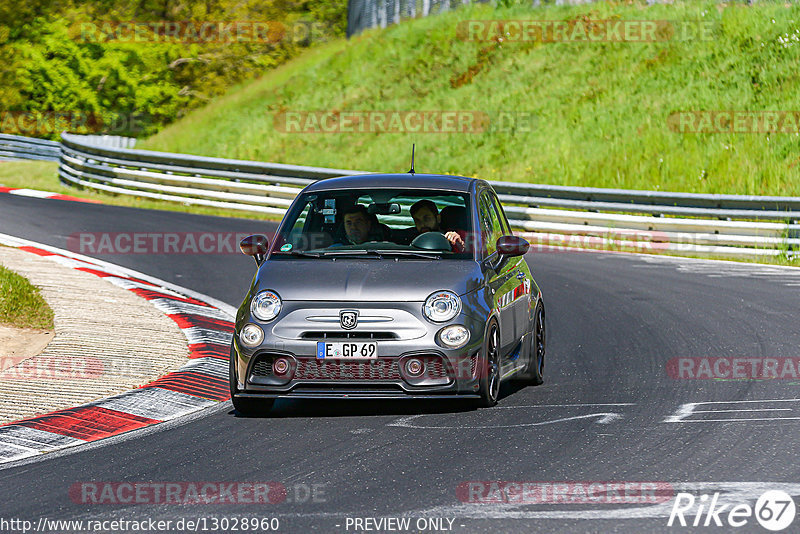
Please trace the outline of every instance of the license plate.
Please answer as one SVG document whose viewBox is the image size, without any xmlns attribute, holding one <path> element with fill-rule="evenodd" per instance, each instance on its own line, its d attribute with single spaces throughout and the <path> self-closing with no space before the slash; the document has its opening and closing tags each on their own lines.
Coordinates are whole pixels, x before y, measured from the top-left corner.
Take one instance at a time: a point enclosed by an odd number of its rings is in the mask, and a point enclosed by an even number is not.
<svg viewBox="0 0 800 534">
<path fill-rule="evenodd" d="M 377 359 L 377 342 L 317 342 L 317 359 Z"/>
</svg>

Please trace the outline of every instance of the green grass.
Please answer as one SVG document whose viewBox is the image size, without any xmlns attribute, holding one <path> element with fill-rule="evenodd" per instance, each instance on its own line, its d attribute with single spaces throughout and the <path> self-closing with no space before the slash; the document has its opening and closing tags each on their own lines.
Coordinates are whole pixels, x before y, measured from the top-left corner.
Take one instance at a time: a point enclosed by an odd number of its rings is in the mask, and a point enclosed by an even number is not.
<svg viewBox="0 0 800 534">
<path fill-rule="evenodd" d="M 39 289 L 31 284 L 27 279 L 0 265 L 0 324 L 16 327 L 47 329 L 53 329 L 53 312 L 39 293 Z"/>
<path fill-rule="evenodd" d="M 586 253 L 597 252 L 607 252 L 630 253 L 661 256 L 681 257 L 708 260 L 725 261 L 749 264 L 759 264 L 800 268 L 800 256 L 791 257 L 785 254 L 773 256 L 747 257 L 734 258 L 721 255 L 701 255 L 688 252 L 681 252 L 665 250 L 632 247 L 618 244 L 607 244 L 602 247 L 598 246 L 594 248 L 590 246 L 583 247 L 579 244 L 572 244 L 568 243 L 563 245 L 556 245 L 555 253 L 566 252 L 570 249 L 588 248 Z M 540 253 L 549 253 L 548 249 L 543 249 Z M 531 248 L 536 251 L 538 246 L 533 244 Z"/>
<path fill-rule="evenodd" d="M 780 266 L 784 266 L 800 268 L 800 257 L 787 258 L 786 256 L 776 256 L 756 258 L 739 258 L 733 259 L 725 257 L 707 256 L 703 256 L 691 254 L 680 254 L 679 257 L 687 257 L 699 259 L 732 261 L 740 263 L 753 264 L 762 264 Z M 678 256 L 678 254 L 663 254 L 665 255 Z"/>
<path fill-rule="evenodd" d="M 800 134 L 679 134 L 670 130 L 666 121 L 673 112 L 691 110 L 797 110 L 800 99 L 800 43 L 785 45 L 779 38 L 800 33 L 800 6 L 792 3 L 723 4 L 702 0 L 649 7 L 643 2 L 609 3 L 532 9 L 528 6 L 496 7 L 484 4 L 468 7 L 321 45 L 250 83 L 243 84 L 139 144 L 140 148 L 213 156 L 374 171 L 404 171 L 408 168 L 411 142 L 417 143 L 417 171 L 461 174 L 489 179 L 554 184 L 713 193 L 800 196 Z M 711 20 L 713 40 L 663 43 L 473 43 L 456 39 L 457 23 L 477 19 L 532 19 L 571 20 L 576 19 Z M 287 134 L 276 131 L 273 118 L 277 112 L 312 110 L 464 110 L 529 113 L 536 117 L 532 128 L 477 134 Z M 0 184 L 45 189 L 121 205 L 251 218 L 269 218 L 259 215 L 74 190 L 58 184 L 53 163 L 0 163 Z M 797 261 L 778 257 L 743 261 L 797 266 Z"/>
<path fill-rule="evenodd" d="M 761 2 L 754 6 L 701 1 L 649 6 L 643 2 L 607 3 L 533 9 L 526 3 L 506 8 L 482 4 L 363 33 L 347 42 L 337 41 L 324 45 L 197 110 L 142 143 L 143 148 L 216 156 L 374 171 L 405 171 L 409 164 L 411 142 L 417 143 L 417 171 L 477 175 L 485 179 L 587 186 L 766 195 L 800 195 L 800 134 L 683 134 L 670 131 L 666 120 L 673 112 L 689 110 L 795 110 L 800 99 L 800 42 L 786 47 L 777 39 L 800 28 L 800 5 Z M 580 16 L 592 19 L 711 20 L 713 40 L 658 43 L 476 43 L 456 39 L 457 23 L 477 19 L 573 19 Z M 275 112 L 310 110 L 478 110 L 494 116 L 498 112 L 527 112 L 535 117 L 532 128 L 477 134 L 289 134 L 276 131 L 272 120 Z"/>
<path fill-rule="evenodd" d="M 40 190 L 63 194 L 75 197 L 95 200 L 105 204 L 128 207 L 182 212 L 216 216 L 233 217 L 261 220 L 279 220 L 277 216 L 259 213 L 190 205 L 180 203 L 156 200 L 133 196 L 113 194 L 85 189 L 80 189 L 62 184 L 58 179 L 57 170 L 58 166 L 57 162 L 31 161 L 8 161 L 0 163 L 0 185 L 8 187 L 25 188 Z"/>
</svg>

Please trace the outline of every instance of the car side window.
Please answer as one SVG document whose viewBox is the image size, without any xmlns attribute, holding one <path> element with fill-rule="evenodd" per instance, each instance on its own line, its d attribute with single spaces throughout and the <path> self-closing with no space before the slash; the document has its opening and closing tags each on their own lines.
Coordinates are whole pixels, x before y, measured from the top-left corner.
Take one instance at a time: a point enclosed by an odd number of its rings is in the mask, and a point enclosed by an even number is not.
<svg viewBox="0 0 800 534">
<path fill-rule="evenodd" d="M 483 193 L 480 198 L 480 219 L 482 238 L 484 245 L 484 251 L 487 256 L 495 252 L 497 239 L 503 235 L 503 231 L 497 213 L 492 205 L 491 199 L 487 193 Z"/>
<path fill-rule="evenodd" d="M 294 226 L 292 228 L 291 233 L 301 233 L 308 228 L 305 227 L 310 224 L 310 219 L 309 214 L 311 213 L 312 203 L 310 202 L 305 206 L 295 222 Z"/>
<path fill-rule="evenodd" d="M 311 224 L 311 213 L 312 203 L 309 202 L 303 209 L 292 228 L 288 234 L 288 242 L 296 247 L 300 247 L 304 233 L 308 232 Z"/>
<path fill-rule="evenodd" d="M 499 200 L 496 195 L 492 194 L 491 197 L 493 206 L 496 211 L 498 219 L 501 225 L 503 235 L 513 235 L 513 231 L 511 229 L 501 204 Z"/>
</svg>

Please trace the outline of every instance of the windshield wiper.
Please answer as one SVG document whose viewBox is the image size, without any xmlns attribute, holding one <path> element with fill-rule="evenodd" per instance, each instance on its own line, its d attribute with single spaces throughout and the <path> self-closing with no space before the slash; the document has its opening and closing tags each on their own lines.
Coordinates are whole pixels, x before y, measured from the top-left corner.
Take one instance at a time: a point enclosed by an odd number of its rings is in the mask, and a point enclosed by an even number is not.
<svg viewBox="0 0 800 534">
<path fill-rule="evenodd" d="M 366 250 L 362 249 L 360 250 L 329 250 L 321 253 L 322 256 L 327 257 L 349 257 L 347 256 L 363 257 L 367 256 L 378 257 L 378 259 L 382 259 L 382 254 L 374 250 Z"/>
<path fill-rule="evenodd" d="M 303 257 L 309 257 L 318 258 L 322 257 L 322 253 L 298 251 L 295 250 L 288 253 L 292 255 L 292 256 Z"/>
<path fill-rule="evenodd" d="M 362 257 L 369 256 L 381 259 L 385 256 L 398 256 L 411 257 L 425 259 L 441 259 L 441 254 L 439 251 L 423 252 L 404 250 L 368 249 L 362 249 L 358 250 L 343 250 L 339 251 L 335 250 L 322 252 L 322 256 L 341 257 L 353 256 L 358 257 Z"/>
<path fill-rule="evenodd" d="M 427 253 L 414 251 L 400 250 L 380 250 L 380 254 L 388 256 L 400 256 L 420 258 L 429 259 L 435 259 L 437 260 L 441 259 L 441 254 L 438 252 Z"/>
</svg>

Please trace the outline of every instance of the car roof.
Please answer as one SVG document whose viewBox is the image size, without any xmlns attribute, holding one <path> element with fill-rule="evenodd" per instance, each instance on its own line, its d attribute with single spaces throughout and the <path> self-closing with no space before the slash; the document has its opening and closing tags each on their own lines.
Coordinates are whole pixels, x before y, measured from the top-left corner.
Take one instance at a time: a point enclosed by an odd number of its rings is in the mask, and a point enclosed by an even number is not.
<svg viewBox="0 0 800 534">
<path fill-rule="evenodd" d="M 469 192 L 473 183 L 483 180 L 459 176 L 428 174 L 418 174 L 404 173 L 402 174 L 365 174 L 322 179 L 306 187 L 304 191 L 309 192 L 332 190 L 371 188 L 400 188 L 441 190 L 463 192 Z"/>
</svg>

